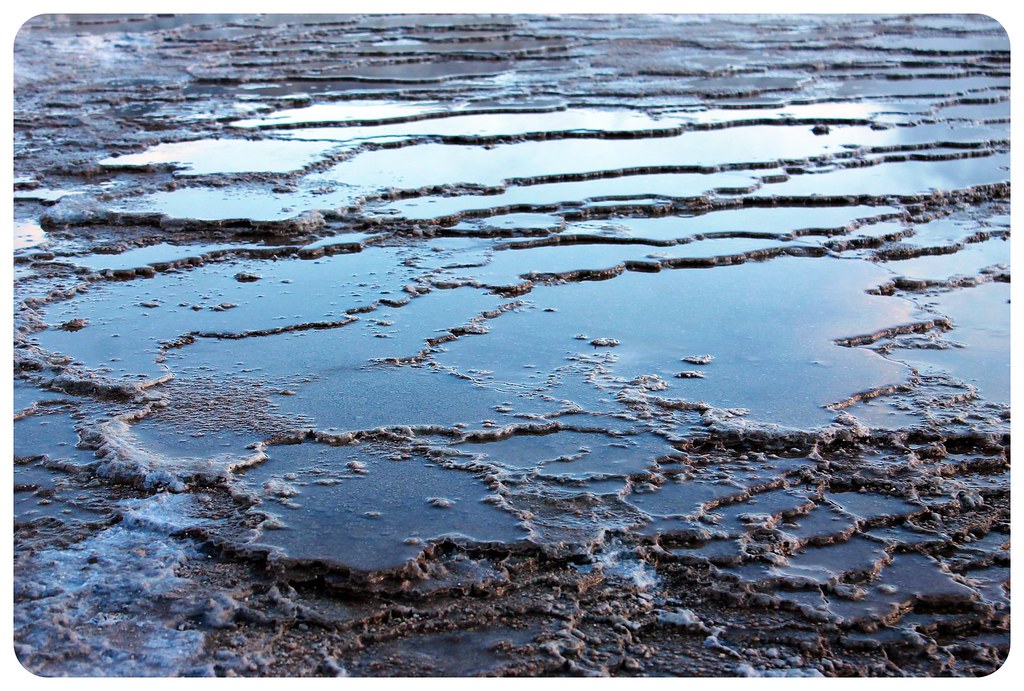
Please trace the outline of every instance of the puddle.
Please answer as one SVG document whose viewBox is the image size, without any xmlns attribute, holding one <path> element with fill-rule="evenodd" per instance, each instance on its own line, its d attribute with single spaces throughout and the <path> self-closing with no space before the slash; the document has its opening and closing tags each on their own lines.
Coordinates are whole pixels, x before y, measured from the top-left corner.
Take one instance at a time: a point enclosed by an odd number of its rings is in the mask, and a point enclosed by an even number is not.
<svg viewBox="0 0 1024 691">
<path fill-rule="evenodd" d="M 32 202 L 53 203 L 65 197 L 72 195 L 79 194 L 81 190 L 73 189 L 50 189 L 37 188 L 29 190 L 15 191 L 13 199 L 17 202 Z"/>
<path fill-rule="evenodd" d="M 563 229 L 565 225 L 565 220 L 555 215 L 523 213 L 519 214 L 505 214 L 479 219 L 469 219 L 460 222 L 450 228 L 450 232 L 457 232 L 491 234 L 517 233 L 539 231 L 555 231 Z"/>
<path fill-rule="evenodd" d="M 945 218 L 931 221 L 927 223 L 913 225 L 913 236 L 906 241 L 923 247 L 949 245 L 964 241 L 972 235 L 986 229 L 966 220 Z"/>
<path fill-rule="evenodd" d="M 482 454 L 484 462 L 524 469 L 543 469 L 544 473 L 551 476 L 582 478 L 592 475 L 627 475 L 645 470 L 659 458 L 674 453 L 675 449 L 663 439 L 653 435 L 631 435 L 611 437 L 600 434 L 569 431 L 561 431 L 556 433 L 539 435 L 528 434 L 512 436 L 502 440 L 462 445 L 453 447 L 465 453 Z"/>
<path fill-rule="evenodd" d="M 1006 100 L 1001 100 L 994 103 L 970 104 L 955 104 L 942 107 L 938 111 L 941 116 L 949 119 L 958 118 L 976 121 L 1009 121 L 1010 115 L 1010 102 Z"/>
<path fill-rule="evenodd" d="M 535 287 L 529 297 L 537 306 L 557 311 L 531 310 L 497 319 L 486 339 L 464 339 L 451 344 L 439 360 L 462 371 L 485 367 L 502 381 L 523 383 L 526 363 L 544 372 L 559 367 L 574 353 L 596 354 L 590 339 L 608 337 L 621 343 L 610 350 L 612 372 L 626 382 L 642 375 L 659 375 L 667 387 L 658 395 L 751 410 L 751 417 L 799 427 L 827 423 L 834 415 L 820 406 L 841 400 L 869 382 L 879 386 L 903 381 L 910 372 L 875 356 L 836 346 L 833 339 L 915 320 L 911 304 L 858 293 L 853 285 L 867 286 L 883 273 L 869 266 L 847 266 L 838 260 L 782 258 L 767 262 L 703 270 L 675 270 L 652 274 L 628 272 L 611 280 Z M 711 353 L 715 358 L 703 378 L 679 379 L 677 373 L 695 368 L 680 359 L 695 353 Z M 777 396 L 777 381 L 787 381 L 787 396 Z M 695 296 L 681 304 L 673 296 Z M 741 310 L 748 316 L 742 321 L 733 317 Z M 643 332 L 643 339 L 629 337 Z"/>
<path fill-rule="evenodd" d="M 500 415 L 493 410 L 507 399 L 504 393 L 489 391 L 459 377 L 427 366 L 400 366 L 383 363 L 387 358 L 412 358 L 431 347 L 430 340 L 450 338 L 468 325 L 463 339 L 480 338 L 474 333 L 506 317 L 480 318 L 507 302 L 475 289 L 440 290 L 411 300 L 406 306 L 394 307 L 383 305 L 338 328 L 288 329 L 289 325 L 307 323 L 300 314 L 281 323 L 270 320 L 279 333 L 252 338 L 242 353 L 232 338 L 204 338 L 167 355 L 167 365 L 180 377 L 215 372 L 251 378 L 281 380 L 294 395 L 277 397 L 283 413 L 311 415 L 318 426 L 344 430 L 373 428 L 388 425 L 429 424 L 450 425 L 460 421 L 477 422 Z M 434 398 L 415 394 L 420 385 L 444 397 L 446 407 L 438 408 Z M 540 401 L 522 405 L 532 412 L 540 405 L 542 410 L 558 410 L 559 404 Z M 352 319 L 340 310 L 327 318 Z M 389 381 L 388 388 L 373 384 L 383 377 Z M 295 291 L 287 291 L 279 300 L 301 295 Z M 394 299 L 408 295 L 395 289 Z M 261 282 L 241 285 L 259 286 Z"/>
<path fill-rule="evenodd" d="M 192 245 L 173 245 L 166 243 L 158 243 L 153 245 L 129 249 L 115 254 L 95 253 L 79 257 L 68 258 L 74 263 L 97 272 L 107 270 L 119 271 L 155 265 L 168 265 L 191 259 L 200 259 L 211 254 L 251 249 L 257 249 L 266 246 L 251 244 L 214 244 Z"/>
<path fill-rule="evenodd" d="M 894 357 L 920 370 L 930 372 L 948 372 L 977 388 L 986 399 L 1010 405 L 1010 360 L 1004 348 L 1009 335 L 1010 299 L 1010 285 L 1006 283 L 985 283 L 972 288 L 952 291 L 923 299 L 929 309 L 950 319 L 953 325 L 946 338 L 959 346 L 945 349 L 900 349 L 894 352 Z"/>
<path fill-rule="evenodd" d="M 942 281 L 957 275 L 974 276 L 982 269 L 993 266 L 1002 265 L 1010 266 L 1010 241 L 996 237 L 983 242 L 967 244 L 964 248 L 952 253 L 922 256 L 909 259 L 883 262 L 881 265 L 898 276 L 914 279 Z M 910 238 L 907 242 L 914 242 L 915 238 Z"/>
<path fill-rule="evenodd" d="M 203 188 L 181 188 L 170 191 L 155 192 L 137 200 L 133 200 L 116 207 L 115 210 L 132 213 L 155 213 L 178 219 L 193 219 L 199 221 L 278 221 L 297 218 L 307 211 L 344 209 L 358 202 L 363 197 L 359 191 L 345 185 L 335 185 L 331 192 L 315 195 L 309 194 L 276 192 L 257 186 L 252 187 L 211 189 Z"/>
<path fill-rule="evenodd" d="M 514 285 L 530 278 L 556 277 L 607 271 L 611 275 L 639 265 L 642 270 L 657 270 L 660 266 L 671 267 L 676 260 L 711 259 L 770 251 L 784 246 L 784 243 L 758 238 L 723 238 L 696 241 L 669 247 L 647 247 L 643 246 L 579 244 L 560 246 L 502 250 L 493 254 L 489 263 L 479 269 L 471 268 L 457 272 L 458 278 L 469 278 L 489 286 L 503 286 Z"/>
<path fill-rule="evenodd" d="M 69 462 L 75 465 L 87 465 L 95 460 L 93 452 L 85 449 L 78 448 L 79 436 L 75 427 L 77 420 L 64 413 L 30 415 L 14 422 L 15 434 L 14 457 L 27 458 L 44 455 L 51 461 Z"/>
<path fill-rule="evenodd" d="M 395 249 L 374 249 L 365 257 L 344 253 L 312 262 L 296 259 L 269 264 L 254 260 L 213 263 L 185 272 L 158 273 L 154 278 L 122 284 L 97 284 L 76 300 L 53 304 L 45 313 L 51 328 L 33 335 L 44 348 L 82 360 L 90 366 L 108 368 L 114 375 L 137 373 L 153 377 L 165 372 L 155 361 L 163 344 L 191 333 L 236 334 L 280 331 L 306 324 L 339 324 L 353 319 L 346 311 L 374 305 L 381 298 L 403 299 L 402 286 L 420 273 L 410 267 L 396 266 Z M 77 318 L 87 318 L 86 326 L 75 331 L 58 328 L 63 324 Z M 261 276 L 259 281 L 239 281 L 239 275 Z M 314 290 L 319 299 L 310 300 L 307 290 Z"/>
<path fill-rule="evenodd" d="M 621 140 L 555 140 L 498 145 L 489 149 L 466 146 L 432 144 L 362 153 L 334 167 L 325 177 L 337 181 L 364 184 L 379 188 L 411 189 L 457 183 L 496 186 L 513 179 L 531 179 L 618 170 L 669 167 L 714 167 L 729 163 L 750 167 L 754 164 L 775 163 L 784 160 L 798 160 L 842 151 L 842 144 L 857 140 L 858 130 L 872 131 L 867 128 L 845 128 L 834 135 L 818 136 L 807 129 L 752 126 L 727 130 L 685 133 L 677 137 Z"/>
<path fill-rule="evenodd" d="M 843 97 L 855 96 L 860 97 L 889 96 L 896 95 L 904 97 L 939 96 L 954 96 L 980 92 L 995 88 L 1005 88 L 1004 81 L 998 78 L 978 77 L 968 77 L 964 78 L 932 79 L 917 79 L 895 86 L 884 80 L 866 79 L 851 80 L 843 83 L 835 90 L 836 96 Z"/>
<path fill-rule="evenodd" d="M 625 110 L 576 109 L 533 112 L 502 112 L 501 106 L 485 108 L 469 104 L 449 110 L 443 104 L 382 104 L 350 102 L 342 104 L 322 104 L 305 108 L 277 112 L 263 119 L 251 119 L 234 122 L 233 126 L 242 128 L 301 127 L 286 134 L 293 139 L 347 142 L 351 141 L 392 137 L 401 139 L 426 136 L 495 138 L 520 136 L 533 133 L 640 133 L 672 132 L 678 130 L 678 123 L 672 120 L 662 121 L 640 112 Z"/>
<path fill-rule="evenodd" d="M 19 413 L 33 407 L 37 403 L 60 400 L 66 397 L 65 395 L 54 391 L 36 388 L 22 379 L 15 376 L 13 384 L 13 410 L 15 414 Z"/>
<path fill-rule="evenodd" d="M 242 474 L 241 484 L 263 498 L 259 509 L 273 516 L 283 526 L 264 530 L 252 544 L 280 549 L 284 558 L 322 560 L 361 570 L 395 568 L 416 557 L 429 542 L 444 538 L 481 543 L 492 541 L 506 543 L 527 537 L 515 517 L 482 500 L 491 495 L 488 486 L 468 472 L 446 469 L 418 456 L 393 461 L 388 450 L 370 447 L 335 447 L 304 444 L 269 448 L 267 462 Z M 359 472 L 355 474 L 348 464 L 356 462 Z"/>
<path fill-rule="evenodd" d="M 332 145 L 313 142 L 258 140 L 209 139 L 196 141 L 161 144 L 138 154 L 130 154 L 103 159 L 98 164 L 110 168 L 142 168 L 165 165 L 170 165 L 176 169 L 176 174 L 186 176 L 213 175 L 256 172 L 269 172 L 282 173 L 300 170 L 324 158 L 332 149 Z"/>
<path fill-rule="evenodd" d="M 302 250 L 308 252 L 316 250 L 329 250 L 332 248 L 338 248 L 356 245 L 361 246 L 365 245 L 368 240 L 380 238 L 384 236 L 378 234 L 358 232 L 352 232 L 350 233 L 342 233 L 326 237 L 316 241 L 303 245 Z"/>
<path fill-rule="evenodd" d="M 886 163 L 860 168 L 843 169 L 791 177 L 788 181 L 757 191 L 755 195 L 805 196 L 819 194 L 825 189 L 832 196 L 863 195 L 924 195 L 935 191 L 1005 183 L 1009 178 L 1009 154 L 995 154 L 987 157 L 953 161 L 915 161 Z"/>
<path fill-rule="evenodd" d="M 35 247 L 46 242 L 47 236 L 44 230 L 34 221 L 25 220 L 21 221 L 15 221 L 14 230 L 14 251 Z"/>
<path fill-rule="evenodd" d="M 601 199 L 628 200 L 632 204 L 645 204 L 652 195 L 668 199 L 680 199 L 700 197 L 716 189 L 735 190 L 754 190 L 760 185 L 760 177 L 737 172 L 705 174 L 656 174 L 594 179 L 577 182 L 558 182 L 510 188 L 498 194 L 481 195 L 467 194 L 446 197 L 428 196 L 397 202 L 372 210 L 377 213 L 391 215 L 412 220 L 446 219 L 461 214 L 502 214 L 518 208 L 535 209 L 574 204 Z"/>
<path fill-rule="evenodd" d="M 740 233 L 767 235 L 779 234 L 816 235 L 842 234 L 862 223 L 869 222 L 876 218 L 898 213 L 894 207 L 851 206 L 829 208 L 779 207 L 741 209 L 729 209 L 691 216 L 674 216 L 658 218 L 622 218 L 594 224 L 601 234 L 613 234 L 617 236 L 639 238 L 659 241 L 680 239 L 701 235 Z M 567 232 L 581 232 L 574 225 Z"/>
</svg>

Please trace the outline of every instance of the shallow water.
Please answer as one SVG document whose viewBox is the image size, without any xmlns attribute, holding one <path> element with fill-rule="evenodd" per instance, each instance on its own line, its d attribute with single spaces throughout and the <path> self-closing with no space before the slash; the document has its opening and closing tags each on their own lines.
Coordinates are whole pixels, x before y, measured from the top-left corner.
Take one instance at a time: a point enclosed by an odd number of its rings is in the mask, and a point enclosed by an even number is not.
<svg viewBox="0 0 1024 691">
<path fill-rule="evenodd" d="M 1004 33 L 984 16 L 525 16 L 41 16 L 23 27 L 15 44 L 14 408 L 15 650 L 26 668 L 50 676 L 574 675 L 977 676 L 996 670 L 1009 646 L 1009 55 Z"/>
<path fill-rule="evenodd" d="M 462 371 L 489 368 L 497 379 L 522 383 L 534 368 L 549 373 L 576 353 L 595 353 L 591 339 L 612 338 L 620 343 L 608 351 L 610 375 L 629 381 L 640 375 L 658 375 L 665 383 L 665 396 L 749 409 L 756 419 L 800 427 L 826 423 L 833 415 L 822 407 L 861 387 L 868 388 L 902 380 L 907 371 L 858 349 L 836 348 L 834 340 L 914 320 L 914 309 L 909 303 L 866 295 L 862 291 L 884 275 L 866 264 L 844 270 L 840 282 L 835 264 L 823 260 L 786 258 L 707 270 L 682 268 L 654 274 L 629 272 L 609 281 L 587 282 L 535 289 L 529 294 L 537 308 L 496 320 L 488 338 L 459 340 L 437 359 Z M 695 367 L 681 360 L 691 354 L 711 354 L 713 363 Z M 678 379 L 678 372 L 700 369 L 703 378 Z M 784 385 L 785 396 L 776 395 Z"/>
<path fill-rule="evenodd" d="M 1007 181 L 1009 161 L 1008 154 L 996 154 L 990 157 L 976 158 L 959 161 L 918 161 L 883 163 L 862 168 L 843 169 L 793 177 L 785 182 L 770 188 L 770 193 L 785 196 L 803 196 L 820 194 L 823 189 L 836 196 L 859 195 L 881 196 L 892 195 L 910 196 L 927 194 L 940 190 L 995 184 Z M 766 195 L 769 191 L 759 190 L 756 195 Z"/>
<path fill-rule="evenodd" d="M 371 570 L 401 565 L 421 551 L 425 542 L 441 539 L 510 543 L 527 537 L 516 518 L 482 501 L 490 494 L 485 484 L 464 471 L 444 469 L 424 458 L 391 459 L 389 454 L 360 449 L 302 444 L 269 448 L 267 462 L 239 476 L 243 487 L 267 497 L 267 505 L 277 496 L 284 507 L 267 509 L 282 525 L 259 535 L 253 544 L 280 548 L 288 558 L 338 561 L 352 569 Z M 310 520 L 319 528 L 309 531 Z M 348 464 L 357 462 L 356 473 Z M 423 521 L 425 511 L 431 520 Z"/>
<path fill-rule="evenodd" d="M 348 207 L 361 198 L 360 191 L 344 185 L 337 185 L 328 193 L 313 196 L 296 192 L 274 192 L 256 185 L 254 189 L 234 188 L 211 189 L 201 188 L 179 188 L 172 191 L 159 191 L 138 200 L 130 200 L 118 209 L 125 212 L 162 214 L 174 218 L 183 218 L 205 221 L 243 220 L 250 221 L 277 221 L 294 218 L 309 210 L 329 210 Z"/>
<path fill-rule="evenodd" d="M 189 260 L 202 258 L 223 251 L 245 250 L 258 248 L 262 245 L 233 243 L 172 245 L 166 242 L 130 249 L 114 253 L 95 253 L 69 258 L 69 260 L 92 271 L 101 272 L 105 270 L 126 270 L 155 265 L 171 265 Z"/>
<path fill-rule="evenodd" d="M 161 144 L 141 153 L 123 155 L 102 160 L 98 164 L 108 167 L 144 167 L 164 165 L 171 165 L 176 168 L 179 175 L 204 175 L 259 172 L 284 173 L 298 170 L 323 158 L 333 148 L 329 145 L 308 142 L 260 141 L 221 139 Z"/>
<path fill-rule="evenodd" d="M 1010 399 L 1010 360 L 1005 349 L 1005 341 L 1009 338 L 1010 286 L 1006 283 L 985 283 L 969 290 L 977 292 L 951 292 L 921 299 L 930 309 L 953 320 L 954 329 L 949 336 L 959 347 L 940 349 L 915 349 L 911 351 L 900 351 L 896 357 L 919 369 L 947 371 L 977 388 L 985 398 L 1009 405 Z"/>
<path fill-rule="evenodd" d="M 556 182 L 519 187 L 510 187 L 501 193 L 483 195 L 465 194 L 454 196 L 427 196 L 392 203 L 377 210 L 381 214 L 417 221 L 454 218 L 461 214 L 485 215 L 503 213 L 512 210 L 581 205 L 586 201 L 619 200 L 620 205 L 643 204 L 652 196 L 669 199 L 682 198 L 697 198 L 719 189 L 754 190 L 760 185 L 760 176 L 737 172 L 702 174 L 671 173 L 604 178 L 574 182 Z"/>
<path fill-rule="evenodd" d="M 843 145 L 873 134 L 867 127 L 837 128 L 832 135 L 817 136 L 808 128 L 750 127 L 686 133 L 678 137 L 624 140 L 596 140 L 566 139 L 498 145 L 492 148 L 437 144 L 370 152 L 359 155 L 335 167 L 324 177 L 343 182 L 359 181 L 364 184 L 411 189 L 443 184 L 461 183 L 494 186 L 513 179 L 527 179 L 629 169 L 681 166 L 711 168 L 729 163 L 749 168 L 756 164 L 773 163 L 783 160 L 800 160 L 839 152 Z"/>
<path fill-rule="evenodd" d="M 14 229 L 14 248 L 16 251 L 33 247 L 42 244 L 46 241 L 46 235 L 44 230 L 34 221 L 16 221 Z"/>
</svg>

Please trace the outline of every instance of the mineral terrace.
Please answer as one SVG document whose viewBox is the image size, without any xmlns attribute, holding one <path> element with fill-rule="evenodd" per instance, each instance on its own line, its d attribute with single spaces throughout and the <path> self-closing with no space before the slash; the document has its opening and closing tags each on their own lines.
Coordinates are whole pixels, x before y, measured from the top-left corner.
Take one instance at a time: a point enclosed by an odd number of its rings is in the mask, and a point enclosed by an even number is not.
<svg viewBox="0 0 1024 691">
<path fill-rule="evenodd" d="M 999 668 L 1009 648 L 1009 128 L 1009 41 L 998 23 L 981 16 L 47 16 L 28 21 L 14 44 L 14 645 L 21 663 L 38 675 L 689 675 L 984 675 Z"/>
</svg>

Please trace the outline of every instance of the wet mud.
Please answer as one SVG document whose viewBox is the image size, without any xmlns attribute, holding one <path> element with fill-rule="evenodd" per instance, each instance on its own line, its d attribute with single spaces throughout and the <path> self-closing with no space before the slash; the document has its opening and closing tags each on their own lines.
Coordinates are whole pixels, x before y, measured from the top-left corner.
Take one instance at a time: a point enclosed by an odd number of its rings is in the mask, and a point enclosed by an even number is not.
<svg viewBox="0 0 1024 691">
<path fill-rule="evenodd" d="M 42 16 L 29 20 L 15 41 L 14 316 L 14 646 L 21 664 L 40 676 L 403 676 L 407 675 L 980 676 L 997 670 L 1009 652 L 1009 485 L 1009 44 L 1001 27 L 983 16 L 550 16 Z"/>
</svg>

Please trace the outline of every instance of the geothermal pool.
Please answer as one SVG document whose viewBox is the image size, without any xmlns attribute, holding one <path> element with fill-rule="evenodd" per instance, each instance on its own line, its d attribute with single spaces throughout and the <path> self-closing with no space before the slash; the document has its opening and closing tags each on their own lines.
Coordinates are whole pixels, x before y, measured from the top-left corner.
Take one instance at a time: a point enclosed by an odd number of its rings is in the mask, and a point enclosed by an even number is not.
<svg viewBox="0 0 1024 691">
<path fill-rule="evenodd" d="M 978 676 L 999 668 L 1009 649 L 1010 243 L 1009 42 L 999 24 L 980 16 L 878 16 L 40 15 L 21 28 L 14 49 L 14 648 L 28 670 L 46 676 L 573 675 Z"/>
</svg>

